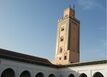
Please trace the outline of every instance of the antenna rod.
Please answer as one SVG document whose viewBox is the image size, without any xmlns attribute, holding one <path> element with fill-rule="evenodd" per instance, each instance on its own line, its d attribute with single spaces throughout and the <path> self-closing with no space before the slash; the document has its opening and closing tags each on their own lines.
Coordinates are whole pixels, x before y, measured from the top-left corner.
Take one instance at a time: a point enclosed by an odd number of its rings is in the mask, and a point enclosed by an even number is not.
<svg viewBox="0 0 107 77">
<path fill-rule="evenodd" d="M 75 10 L 75 4 L 73 4 L 73 10 Z"/>
<path fill-rule="evenodd" d="M 67 2 L 69 6 L 69 8 L 71 8 L 71 4 L 70 1 L 72 0 L 67 0 Z"/>
<path fill-rule="evenodd" d="M 75 11 L 75 6 L 76 2 L 75 4 L 76 0 L 67 0 L 67 2 L 70 8 L 71 8 L 71 4 L 72 6 L 72 7 Z"/>
</svg>

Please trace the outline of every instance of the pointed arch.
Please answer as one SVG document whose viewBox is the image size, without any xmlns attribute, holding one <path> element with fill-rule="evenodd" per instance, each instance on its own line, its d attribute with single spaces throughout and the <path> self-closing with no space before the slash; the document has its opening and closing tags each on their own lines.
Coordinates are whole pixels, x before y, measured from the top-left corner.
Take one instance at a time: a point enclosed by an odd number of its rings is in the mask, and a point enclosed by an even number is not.
<svg viewBox="0 0 107 77">
<path fill-rule="evenodd" d="M 20 76 L 21 77 L 31 77 L 30 72 L 28 71 L 23 71 Z"/>
<path fill-rule="evenodd" d="M 51 74 L 47 77 L 55 77 L 55 75 L 53 74 Z"/>
<path fill-rule="evenodd" d="M 98 72 L 97 72 L 92 76 L 95 77 L 104 77 L 102 73 Z"/>
<path fill-rule="evenodd" d="M 35 77 L 44 77 L 44 74 L 42 72 L 38 72 L 40 73 L 37 73 Z"/>
<path fill-rule="evenodd" d="M 71 74 L 67 77 L 75 77 L 74 74 Z"/>
<path fill-rule="evenodd" d="M 6 69 L 2 72 L 1 77 L 15 77 L 15 73 L 13 69 L 9 68 Z"/>
<path fill-rule="evenodd" d="M 82 73 L 82 75 L 81 73 L 79 77 L 86 77 L 88 76 L 84 73 Z"/>
</svg>

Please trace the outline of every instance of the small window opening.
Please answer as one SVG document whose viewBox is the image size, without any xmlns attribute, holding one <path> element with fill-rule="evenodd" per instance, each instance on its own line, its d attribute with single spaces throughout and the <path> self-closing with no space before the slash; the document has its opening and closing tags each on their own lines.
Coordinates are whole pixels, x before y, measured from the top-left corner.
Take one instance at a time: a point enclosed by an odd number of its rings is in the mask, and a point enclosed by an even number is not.
<svg viewBox="0 0 107 77">
<path fill-rule="evenodd" d="M 67 58 L 67 56 L 64 56 L 64 60 L 68 59 Z"/>
<path fill-rule="evenodd" d="M 61 57 L 58 59 L 61 60 Z"/>
<path fill-rule="evenodd" d="M 62 53 L 62 50 L 64 49 L 60 48 L 60 53 Z"/>
<path fill-rule="evenodd" d="M 60 41 L 63 41 L 65 39 L 62 37 L 61 36 Z"/>
<path fill-rule="evenodd" d="M 61 31 L 64 31 L 64 27 L 63 28 L 62 26 Z"/>
</svg>

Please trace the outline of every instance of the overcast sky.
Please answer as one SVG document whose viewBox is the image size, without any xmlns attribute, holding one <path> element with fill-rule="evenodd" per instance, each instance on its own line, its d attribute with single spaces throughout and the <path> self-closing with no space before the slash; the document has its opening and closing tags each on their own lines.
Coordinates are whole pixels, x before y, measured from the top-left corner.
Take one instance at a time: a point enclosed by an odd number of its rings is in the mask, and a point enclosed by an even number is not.
<svg viewBox="0 0 107 77">
<path fill-rule="evenodd" d="M 55 50 L 56 38 L 56 34 L 57 22 L 58 18 L 63 16 L 63 12 L 65 8 L 66 8 L 71 4 L 75 3 L 76 15 L 76 16 L 80 21 L 80 60 L 83 61 L 97 60 L 101 59 L 105 59 L 106 55 L 106 0 L 71 0 L 73 1 L 67 0 L 0 0 L 0 48 L 1 48 L 27 54 L 42 57 L 50 59 L 48 60 L 53 60 L 54 58 Z"/>
</svg>

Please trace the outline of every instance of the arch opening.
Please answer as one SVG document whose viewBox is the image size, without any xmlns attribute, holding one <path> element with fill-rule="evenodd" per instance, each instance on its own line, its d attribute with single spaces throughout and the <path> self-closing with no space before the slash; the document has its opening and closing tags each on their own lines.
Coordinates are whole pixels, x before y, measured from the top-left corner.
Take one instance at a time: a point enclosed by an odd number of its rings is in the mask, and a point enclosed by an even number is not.
<svg viewBox="0 0 107 77">
<path fill-rule="evenodd" d="M 44 77 L 44 74 L 42 72 L 38 72 L 40 73 L 37 73 L 35 77 Z"/>
<path fill-rule="evenodd" d="M 30 73 L 27 71 L 25 71 L 21 73 L 20 77 L 31 77 Z"/>
<path fill-rule="evenodd" d="M 10 69 L 12 68 L 7 68 L 9 69 L 4 70 L 1 75 L 1 77 L 15 77 L 15 73 L 14 70 Z"/>
<path fill-rule="evenodd" d="M 84 73 L 83 73 L 78 77 L 86 77 L 88 76 Z"/>
<path fill-rule="evenodd" d="M 67 77 L 76 77 L 72 74 L 71 74 Z"/>
<path fill-rule="evenodd" d="M 47 77 L 55 77 L 55 75 L 53 74 L 51 74 Z"/>
<path fill-rule="evenodd" d="M 92 76 L 95 77 L 104 77 L 102 73 L 98 72 L 97 72 Z"/>
</svg>

